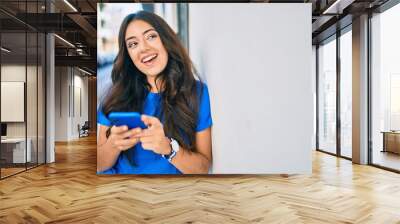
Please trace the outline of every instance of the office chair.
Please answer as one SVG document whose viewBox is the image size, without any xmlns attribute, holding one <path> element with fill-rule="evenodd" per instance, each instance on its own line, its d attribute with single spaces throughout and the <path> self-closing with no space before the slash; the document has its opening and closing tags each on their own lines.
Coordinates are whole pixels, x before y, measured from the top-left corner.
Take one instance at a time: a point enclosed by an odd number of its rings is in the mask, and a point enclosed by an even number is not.
<svg viewBox="0 0 400 224">
<path fill-rule="evenodd" d="M 87 137 L 89 134 L 90 124 L 89 126 L 89 121 L 85 121 L 84 125 L 81 128 L 79 124 L 78 125 L 79 138 L 83 137 Z"/>
</svg>

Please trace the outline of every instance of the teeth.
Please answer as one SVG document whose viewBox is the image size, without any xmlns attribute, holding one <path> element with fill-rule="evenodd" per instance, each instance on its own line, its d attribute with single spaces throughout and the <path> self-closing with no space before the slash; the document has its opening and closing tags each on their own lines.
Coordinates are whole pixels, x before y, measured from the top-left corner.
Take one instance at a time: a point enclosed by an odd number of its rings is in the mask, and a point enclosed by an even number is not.
<svg viewBox="0 0 400 224">
<path fill-rule="evenodd" d="M 153 59 L 158 55 L 155 54 L 153 55 L 151 55 L 142 59 L 142 62 L 145 63 Z"/>
</svg>

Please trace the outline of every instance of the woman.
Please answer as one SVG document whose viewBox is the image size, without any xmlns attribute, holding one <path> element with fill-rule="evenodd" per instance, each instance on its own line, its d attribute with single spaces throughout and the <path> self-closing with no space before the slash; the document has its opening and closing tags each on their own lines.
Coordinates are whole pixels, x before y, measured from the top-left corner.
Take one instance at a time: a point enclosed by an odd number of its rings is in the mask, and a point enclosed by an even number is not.
<svg viewBox="0 0 400 224">
<path fill-rule="evenodd" d="M 212 122 L 208 90 L 206 85 L 195 79 L 193 66 L 188 55 L 174 32 L 163 19 L 152 13 L 141 11 L 137 13 L 128 15 L 122 22 L 119 33 L 119 51 L 113 65 L 112 76 L 113 85 L 98 111 L 98 124 L 97 171 L 101 174 L 195 174 L 207 173 L 212 162 L 211 143 L 211 130 Z M 107 117 L 111 111 L 136 111 L 142 113 L 141 119 L 147 125 L 146 129 L 135 128 L 130 130 L 125 126 L 114 127 Z"/>
</svg>

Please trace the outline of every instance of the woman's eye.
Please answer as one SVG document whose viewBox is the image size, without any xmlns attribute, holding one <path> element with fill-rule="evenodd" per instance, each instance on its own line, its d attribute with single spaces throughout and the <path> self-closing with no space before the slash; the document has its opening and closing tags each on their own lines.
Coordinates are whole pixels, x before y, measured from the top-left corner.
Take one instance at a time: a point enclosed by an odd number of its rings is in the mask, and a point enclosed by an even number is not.
<svg viewBox="0 0 400 224">
<path fill-rule="evenodd" d="M 129 42 L 128 44 L 128 48 L 135 48 L 137 45 L 137 43 L 135 42 Z"/>
<path fill-rule="evenodd" d="M 157 34 L 150 34 L 147 39 L 150 40 L 155 39 L 157 36 Z"/>
</svg>

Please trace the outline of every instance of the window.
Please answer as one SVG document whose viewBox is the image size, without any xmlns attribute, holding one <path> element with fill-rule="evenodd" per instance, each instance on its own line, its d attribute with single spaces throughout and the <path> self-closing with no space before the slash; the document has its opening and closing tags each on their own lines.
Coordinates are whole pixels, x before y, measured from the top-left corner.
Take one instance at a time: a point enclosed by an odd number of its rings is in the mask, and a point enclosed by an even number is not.
<svg viewBox="0 0 400 224">
<path fill-rule="evenodd" d="M 332 153 L 336 153 L 336 41 L 334 36 L 331 41 L 319 46 L 318 51 L 318 83 L 318 101 L 318 117 L 319 115 L 318 124 L 318 143 L 319 149 L 328 152 Z"/>
<path fill-rule="evenodd" d="M 352 158 L 352 38 L 351 25 L 348 28 L 344 30 L 340 37 L 340 123 L 340 144 L 341 142 L 340 152 L 341 156 Z"/>
<path fill-rule="evenodd" d="M 372 60 L 371 83 L 371 122 L 372 151 L 371 158 L 373 164 L 397 170 L 400 170 L 400 76 L 400 65 L 399 61 L 400 43 L 400 33 L 398 27 L 400 19 L 400 5 L 397 5 L 379 14 L 374 14 L 371 20 L 371 36 L 372 43 L 371 56 Z"/>
</svg>

